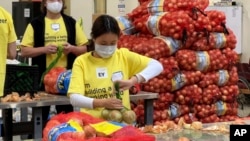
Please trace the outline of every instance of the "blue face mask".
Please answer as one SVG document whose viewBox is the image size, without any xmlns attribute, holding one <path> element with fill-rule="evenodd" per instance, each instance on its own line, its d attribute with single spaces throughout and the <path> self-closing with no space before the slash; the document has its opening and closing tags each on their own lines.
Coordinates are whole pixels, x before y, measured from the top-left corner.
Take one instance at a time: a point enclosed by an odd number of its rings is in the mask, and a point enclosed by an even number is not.
<svg viewBox="0 0 250 141">
<path fill-rule="evenodd" d="M 111 57 L 114 53 L 117 47 L 117 45 L 112 45 L 108 46 L 104 45 L 100 45 L 95 43 L 95 50 L 98 55 L 103 58 L 107 58 Z"/>
</svg>

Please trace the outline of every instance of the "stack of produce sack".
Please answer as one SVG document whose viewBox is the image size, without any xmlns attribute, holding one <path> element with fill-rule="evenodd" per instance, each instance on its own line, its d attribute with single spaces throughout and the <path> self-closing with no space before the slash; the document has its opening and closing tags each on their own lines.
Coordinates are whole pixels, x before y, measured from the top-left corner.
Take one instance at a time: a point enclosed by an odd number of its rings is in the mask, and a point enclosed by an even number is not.
<svg viewBox="0 0 250 141">
<path fill-rule="evenodd" d="M 47 123 L 43 131 L 43 137 L 42 141 L 98 141 L 126 141 L 130 140 L 137 141 L 141 141 L 142 139 L 145 141 L 154 141 L 155 137 L 144 133 L 139 129 L 132 126 L 133 125 L 128 125 L 118 122 L 114 122 L 108 121 L 101 119 L 95 118 L 85 113 L 79 112 L 70 112 L 72 113 L 64 114 L 59 114 L 55 116 L 52 117 Z"/>
<path fill-rule="evenodd" d="M 119 20 L 120 25 L 131 25 L 126 28 L 122 28 L 123 34 L 119 40 L 118 47 L 123 47 L 143 55 L 151 57 L 160 61 L 164 67 L 164 71 L 158 76 L 150 80 L 141 86 L 143 91 L 155 92 L 159 93 L 159 99 L 154 101 L 154 124 L 168 120 L 172 120 L 177 123 L 182 116 L 186 122 L 190 123 L 193 121 L 200 121 L 204 123 L 234 120 L 237 116 L 237 105 L 236 98 L 239 93 L 237 84 L 238 78 L 237 69 L 235 65 L 238 59 L 238 54 L 234 51 L 237 41 L 235 36 L 230 28 L 226 27 L 226 17 L 223 12 L 215 10 L 206 10 L 210 0 L 146 0 L 140 1 L 140 5 L 127 14 L 126 18 L 126 22 Z M 134 110 L 137 116 L 137 123 L 143 125 L 144 123 L 144 112 L 143 101 L 139 100 L 136 104 Z M 133 32 L 125 32 L 127 29 L 133 29 Z"/>
</svg>

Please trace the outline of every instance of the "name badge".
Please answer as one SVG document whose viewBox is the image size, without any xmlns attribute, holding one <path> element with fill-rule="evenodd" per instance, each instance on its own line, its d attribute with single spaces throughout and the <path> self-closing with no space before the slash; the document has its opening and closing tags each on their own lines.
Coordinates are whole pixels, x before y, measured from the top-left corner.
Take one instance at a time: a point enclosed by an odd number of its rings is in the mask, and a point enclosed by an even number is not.
<svg viewBox="0 0 250 141">
<path fill-rule="evenodd" d="M 113 82 L 117 80 L 122 80 L 123 78 L 123 73 L 120 71 L 116 72 L 115 71 L 112 75 L 112 78 L 111 78 Z"/>
<path fill-rule="evenodd" d="M 107 68 L 97 68 L 96 71 L 97 78 L 108 78 Z"/>
<path fill-rule="evenodd" d="M 55 23 L 51 25 L 52 30 L 57 31 L 59 31 L 60 27 L 60 24 L 56 23 Z"/>
</svg>

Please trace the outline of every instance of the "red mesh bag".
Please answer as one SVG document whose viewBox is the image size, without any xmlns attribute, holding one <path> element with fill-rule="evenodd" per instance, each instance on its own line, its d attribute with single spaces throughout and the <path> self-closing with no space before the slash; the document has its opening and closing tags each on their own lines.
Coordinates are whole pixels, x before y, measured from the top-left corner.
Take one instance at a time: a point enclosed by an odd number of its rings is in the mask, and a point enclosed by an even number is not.
<svg viewBox="0 0 250 141">
<path fill-rule="evenodd" d="M 59 92 L 57 88 L 57 83 L 58 77 L 62 72 L 66 71 L 66 68 L 60 67 L 54 67 L 56 68 L 52 68 L 44 77 L 44 80 L 43 80 L 45 88 L 45 90 L 47 93 L 54 94 L 58 94 Z"/>
<path fill-rule="evenodd" d="M 187 0 L 154 0 L 150 2 L 147 6 L 149 13 L 152 14 L 162 12 L 170 12 L 184 10 L 189 10 L 193 8 L 194 6 L 195 8 L 195 2 L 192 0 L 193 1 Z"/>
<path fill-rule="evenodd" d="M 104 121 L 103 119 L 96 118 L 88 114 L 81 112 L 73 112 L 69 113 L 66 114 L 62 113 L 52 117 L 47 123 L 43 131 L 43 141 L 47 141 L 50 130 L 62 124 L 66 123 L 71 120 L 78 123 L 80 126 L 85 127 L 89 125 L 87 124 L 93 124 L 98 123 Z M 75 131 L 67 132 L 59 134 L 52 134 L 58 136 L 57 139 L 58 141 L 62 141 L 66 140 L 69 141 L 73 140 L 77 140 L 82 141 L 80 140 L 85 140 L 84 138 L 88 137 L 87 132 L 87 128 L 85 132 L 77 132 Z"/>
<path fill-rule="evenodd" d="M 195 30 L 195 31 L 200 32 L 208 32 L 212 31 L 212 25 L 211 27 L 210 22 L 208 16 L 204 13 L 205 12 L 197 8 L 194 8 L 188 12 L 190 17 L 193 19 L 192 23 L 193 23 Z"/>
<path fill-rule="evenodd" d="M 203 72 L 216 71 L 222 69 L 227 69 L 229 65 L 229 61 L 225 55 L 223 54 L 221 50 L 217 49 L 215 49 L 207 51 L 194 51 L 185 49 L 177 51 L 177 52 L 175 57 L 178 63 L 181 70 L 198 70 Z"/>
<path fill-rule="evenodd" d="M 216 105 L 214 104 L 209 104 L 211 105 L 205 104 L 195 104 L 194 107 L 194 111 L 196 114 L 197 118 L 201 118 L 200 119 L 207 117 L 211 115 L 214 115 L 216 112 Z"/>
<path fill-rule="evenodd" d="M 133 21 L 135 28 L 139 31 L 140 31 L 145 34 L 161 35 L 174 38 L 174 39 L 183 40 L 183 38 L 185 38 L 191 33 L 194 31 L 193 21 L 189 16 L 187 12 L 183 11 L 174 11 L 176 12 L 166 13 L 161 13 L 149 16 L 149 15 L 141 17 Z"/>
<path fill-rule="evenodd" d="M 159 93 L 170 92 L 172 91 L 172 84 L 171 79 L 167 79 L 163 77 L 157 77 L 150 79 L 148 82 L 142 85 L 142 88 L 144 91 L 153 92 Z"/>
<path fill-rule="evenodd" d="M 112 139 L 114 139 L 114 141 L 141 141 L 143 138 L 143 141 L 154 141 L 156 140 L 154 136 L 152 135 L 148 135 L 144 133 L 140 130 L 139 129 L 132 126 L 127 126 L 125 127 L 124 127 L 117 131 L 112 134 Z"/>
<path fill-rule="evenodd" d="M 46 123 L 45 129 L 44 127 L 43 132 L 43 137 L 47 137 L 50 130 L 56 126 L 60 125 L 62 123 L 57 120 L 52 119 L 50 120 Z M 47 138 L 43 138 L 43 141 L 47 141 Z"/>
<path fill-rule="evenodd" d="M 202 102 L 200 103 L 209 105 L 213 104 L 219 100 L 220 100 L 221 96 L 221 93 L 219 87 L 216 85 L 212 84 L 212 85 L 207 86 L 209 87 L 203 88 L 202 98 L 201 100 Z"/>
<path fill-rule="evenodd" d="M 173 75 L 173 77 L 169 79 L 165 78 L 168 77 L 162 74 L 160 76 L 153 78 L 146 83 L 143 84 L 143 90 L 145 91 L 161 93 L 168 92 L 172 92 L 180 89 L 187 85 L 190 85 L 195 84 L 200 81 L 201 75 L 202 75 L 200 71 L 183 71 L 181 72 L 177 70 L 171 72 L 171 75 Z"/>
<path fill-rule="evenodd" d="M 140 5 L 146 2 L 151 1 L 153 0 L 138 0 L 138 1 Z"/>
<path fill-rule="evenodd" d="M 165 58 L 160 58 L 159 60 L 163 66 L 163 72 L 157 77 L 170 79 L 173 78 L 178 72 L 179 74 L 179 70 L 178 63 L 175 59 L 176 58 L 172 56 L 170 57 Z"/>
<path fill-rule="evenodd" d="M 194 3 L 195 7 L 203 11 L 209 6 L 209 0 L 194 0 Z"/>
<path fill-rule="evenodd" d="M 175 103 L 186 105 L 199 104 L 201 103 L 202 93 L 202 89 L 195 84 L 193 85 L 185 86 L 181 89 L 175 92 L 175 97 L 176 95 L 174 102 L 177 102 Z"/>
<path fill-rule="evenodd" d="M 152 1 L 147 1 L 140 4 L 142 5 L 140 5 L 134 9 L 133 9 L 131 13 L 128 13 L 128 16 L 133 19 L 135 19 L 139 18 L 143 15 L 160 13 L 161 12 L 166 12 L 183 11 L 189 11 L 193 9 L 195 7 L 199 9 L 203 10 L 208 6 L 209 2 L 208 0 L 169 0 L 150 0 Z"/>
<path fill-rule="evenodd" d="M 215 103 L 216 109 L 216 111 L 215 111 L 218 116 L 221 117 L 228 115 L 235 116 L 237 116 L 238 107 L 238 103 L 236 101 L 234 102 L 227 102 L 219 101 Z"/>
<path fill-rule="evenodd" d="M 202 74 L 200 71 L 182 71 L 179 73 L 184 75 L 182 76 L 185 78 L 183 78 L 185 81 L 185 85 L 190 85 L 195 84 L 200 81 Z"/>
<path fill-rule="evenodd" d="M 135 36 L 131 35 L 130 36 L 126 35 L 128 36 L 123 36 L 119 39 L 118 46 L 121 47 L 125 47 L 132 51 L 137 53 L 143 55 L 156 59 L 160 59 L 159 58 L 171 56 L 173 54 L 181 47 L 181 42 L 172 38 L 168 37 L 160 36 L 154 38 L 146 37 Z"/>
<path fill-rule="evenodd" d="M 95 137 L 97 138 L 92 138 L 85 141 L 115 141 L 115 140 L 111 138 L 101 137 Z"/>
<path fill-rule="evenodd" d="M 199 81 L 198 85 L 203 88 L 213 84 L 220 86 L 228 85 L 237 84 L 238 80 L 238 74 L 237 69 L 234 65 L 231 69 L 227 70 L 221 70 L 213 72 L 209 72 L 204 74 L 201 79 L 201 81 Z"/>
<path fill-rule="evenodd" d="M 236 98 L 239 93 L 239 90 L 238 85 L 229 85 L 231 86 L 226 86 L 220 87 L 221 95 L 221 100 L 224 102 L 231 103 L 236 101 Z"/>
<path fill-rule="evenodd" d="M 228 29 L 229 33 L 230 34 L 220 33 L 214 33 L 216 32 L 210 33 L 211 34 L 207 37 L 203 36 L 204 37 L 197 38 L 197 39 L 193 44 L 191 48 L 193 50 L 201 51 L 205 51 L 213 49 L 217 49 L 226 48 L 235 49 L 236 47 L 237 40 L 235 34 L 231 31 L 233 30 Z"/>
<path fill-rule="evenodd" d="M 59 136 L 57 140 L 58 141 L 77 141 L 75 140 L 80 141 L 86 141 L 84 132 L 66 132 L 68 133 L 64 133 Z"/>
<path fill-rule="evenodd" d="M 230 68 L 235 65 L 236 65 L 236 64 L 238 61 L 238 55 L 236 51 L 229 48 L 224 48 L 226 49 L 222 49 L 223 56 L 224 54 L 229 63 L 228 66 L 228 68 Z"/>
<path fill-rule="evenodd" d="M 210 11 L 205 11 L 206 14 L 209 19 L 209 22 L 211 26 L 212 30 L 212 32 L 217 32 L 228 33 L 227 29 L 226 28 L 226 16 L 224 12 L 216 10 L 208 10 Z"/>
<path fill-rule="evenodd" d="M 147 6 L 151 1 L 152 0 L 147 0 L 149 1 L 146 1 L 142 3 L 134 9 L 129 13 L 127 15 L 132 21 L 145 15 L 146 15 L 150 14 L 148 12 Z"/>
<path fill-rule="evenodd" d="M 143 55 L 148 51 L 148 48 L 143 46 L 145 44 L 142 42 L 146 42 L 152 38 L 152 37 L 139 36 L 133 35 L 122 35 L 119 39 L 118 43 L 118 47 L 121 48 L 128 48 L 130 50 Z"/>
</svg>

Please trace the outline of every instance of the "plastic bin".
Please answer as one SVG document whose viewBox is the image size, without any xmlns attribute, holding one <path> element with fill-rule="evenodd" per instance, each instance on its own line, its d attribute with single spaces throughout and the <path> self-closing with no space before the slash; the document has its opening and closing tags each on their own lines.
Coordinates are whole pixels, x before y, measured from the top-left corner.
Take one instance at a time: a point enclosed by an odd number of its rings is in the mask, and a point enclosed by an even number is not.
<svg viewBox="0 0 250 141">
<path fill-rule="evenodd" d="M 39 71 L 38 66 L 30 66 L 16 65 L 12 65 L 8 64 L 6 67 L 6 75 L 4 89 L 4 96 L 13 92 L 17 92 L 20 94 L 18 95 L 23 95 L 28 92 L 32 95 L 38 91 L 39 86 Z"/>
</svg>

